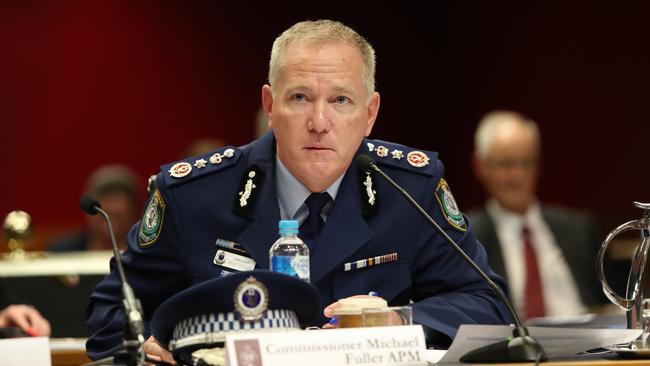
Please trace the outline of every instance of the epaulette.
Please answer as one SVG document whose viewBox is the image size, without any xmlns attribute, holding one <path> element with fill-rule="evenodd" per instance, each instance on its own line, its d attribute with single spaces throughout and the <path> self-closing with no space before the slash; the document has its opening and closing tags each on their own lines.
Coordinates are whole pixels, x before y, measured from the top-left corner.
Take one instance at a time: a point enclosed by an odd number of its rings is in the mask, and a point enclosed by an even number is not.
<svg viewBox="0 0 650 366">
<path fill-rule="evenodd" d="M 380 140 L 365 139 L 363 142 L 362 151 L 374 159 L 378 164 L 397 168 L 425 175 L 434 176 L 436 172 L 436 161 L 438 156 L 437 152 L 415 149 L 402 145 Z"/>
<path fill-rule="evenodd" d="M 177 162 L 168 164 L 161 166 L 161 172 L 165 185 L 169 187 L 181 184 L 202 176 L 223 170 L 234 165 L 242 154 L 242 151 L 232 146 L 228 146 L 205 154 L 187 158 Z"/>
</svg>

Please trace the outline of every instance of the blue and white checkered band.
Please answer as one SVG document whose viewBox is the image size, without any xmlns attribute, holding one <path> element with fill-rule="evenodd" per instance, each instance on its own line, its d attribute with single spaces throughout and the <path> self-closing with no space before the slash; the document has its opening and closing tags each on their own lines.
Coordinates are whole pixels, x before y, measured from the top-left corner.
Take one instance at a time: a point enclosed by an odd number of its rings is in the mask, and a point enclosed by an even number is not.
<svg viewBox="0 0 650 366">
<path fill-rule="evenodd" d="M 234 312 L 201 315 L 192 317 L 182 321 L 175 326 L 173 333 L 173 338 L 169 345 L 171 351 L 188 346 L 195 345 L 205 345 L 219 343 L 223 343 L 225 340 L 226 333 L 236 331 L 248 331 L 263 330 L 267 331 L 285 329 L 300 329 L 300 325 L 296 314 L 291 310 L 267 310 L 262 318 L 254 321 L 247 321 L 241 320 Z"/>
</svg>

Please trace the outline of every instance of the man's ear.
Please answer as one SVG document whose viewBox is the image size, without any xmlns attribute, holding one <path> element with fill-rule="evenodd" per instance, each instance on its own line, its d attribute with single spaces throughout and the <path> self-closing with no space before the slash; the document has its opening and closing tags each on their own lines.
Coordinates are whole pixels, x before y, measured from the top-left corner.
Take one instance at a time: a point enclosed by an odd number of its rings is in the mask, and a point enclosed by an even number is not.
<svg viewBox="0 0 650 366">
<path fill-rule="evenodd" d="M 265 84 L 262 88 L 261 94 L 262 102 L 263 109 L 268 121 L 268 127 L 271 128 L 272 126 L 272 117 L 273 97 L 272 90 L 270 86 Z"/>
<path fill-rule="evenodd" d="M 485 178 L 485 172 L 484 161 L 479 157 L 477 152 L 474 152 L 472 156 L 472 166 L 474 174 L 476 178 L 479 182 L 484 182 Z"/>
</svg>

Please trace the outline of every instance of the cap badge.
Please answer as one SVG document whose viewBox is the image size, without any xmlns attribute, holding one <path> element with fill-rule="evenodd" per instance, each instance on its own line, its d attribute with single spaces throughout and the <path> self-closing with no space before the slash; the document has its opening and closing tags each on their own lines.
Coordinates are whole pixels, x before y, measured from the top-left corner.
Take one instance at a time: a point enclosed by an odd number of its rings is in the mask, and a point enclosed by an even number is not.
<svg viewBox="0 0 650 366">
<path fill-rule="evenodd" d="M 186 176 L 191 173 L 192 168 L 191 164 L 190 164 L 186 162 L 181 162 L 174 164 L 169 170 L 170 175 L 175 178 L 181 178 Z"/>
<path fill-rule="evenodd" d="M 235 309 L 242 319 L 246 321 L 253 321 L 261 318 L 268 307 L 268 290 L 264 285 L 252 276 L 250 276 L 235 289 L 234 294 L 234 301 Z"/>
<path fill-rule="evenodd" d="M 407 158 L 408 163 L 413 166 L 418 168 L 423 167 L 429 164 L 429 157 L 424 153 L 420 151 L 411 151 L 413 152 L 408 153 Z"/>
<path fill-rule="evenodd" d="M 392 154 L 392 158 L 395 159 L 400 160 L 404 156 L 402 151 L 400 150 L 394 150 L 390 153 Z"/>
<path fill-rule="evenodd" d="M 375 145 L 371 143 L 367 143 L 367 146 L 369 150 L 369 152 L 372 152 L 373 151 L 375 146 L 373 146 Z"/>
</svg>

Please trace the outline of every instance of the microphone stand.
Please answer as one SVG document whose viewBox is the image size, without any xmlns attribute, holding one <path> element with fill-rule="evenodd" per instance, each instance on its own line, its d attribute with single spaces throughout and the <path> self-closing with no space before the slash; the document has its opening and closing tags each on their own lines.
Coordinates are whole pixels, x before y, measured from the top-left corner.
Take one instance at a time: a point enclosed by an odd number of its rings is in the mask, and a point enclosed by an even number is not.
<svg viewBox="0 0 650 366">
<path fill-rule="evenodd" d="M 123 342 L 125 350 L 117 353 L 112 358 L 104 359 L 108 362 L 130 366 L 142 366 L 146 365 L 146 359 L 145 354 L 142 350 L 144 342 L 144 325 L 140 301 L 135 296 L 133 290 L 127 281 L 124 272 L 118 247 L 116 241 L 111 221 L 107 213 L 99 207 L 99 203 L 93 204 L 94 213 L 100 213 L 107 223 L 112 243 L 115 260 L 122 285 L 123 298 L 122 305 L 126 317 L 127 325 L 124 330 L 124 340 Z"/>
<path fill-rule="evenodd" d="M 505 303 L 514 320 L 515 324 L 512 338 L 471 351 L 459 358 L 461 362 L 535 362 L 547 360 L 546 354 L 542 346 L 533 338 L 528 333 L 527 329 L 522 323 L 514 309 L 503 292 L 487 275 L 430 216 L 406 191 L 381 170 L 380 170 L 372 159 L 366 155 L 360 155 L 368 158 L 366 160 L 369 167 L 379 174 L 404 196 L 407 200 L 446 240 L 461 256 L 466 263 L 486 282 L 501 301 Z"/>
</svg>

